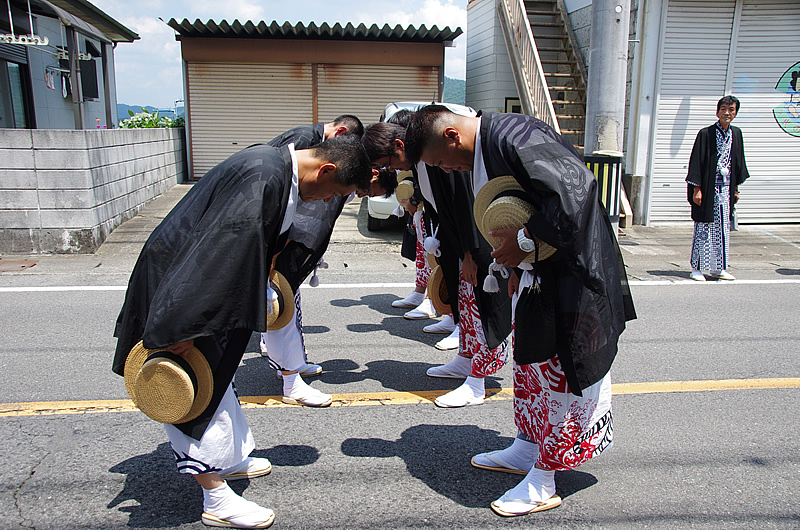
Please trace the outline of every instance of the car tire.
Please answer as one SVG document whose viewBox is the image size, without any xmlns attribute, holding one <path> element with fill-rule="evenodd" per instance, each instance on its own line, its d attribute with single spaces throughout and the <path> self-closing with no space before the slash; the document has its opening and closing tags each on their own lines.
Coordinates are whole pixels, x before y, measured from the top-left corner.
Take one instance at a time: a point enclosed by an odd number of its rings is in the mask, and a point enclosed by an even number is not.
<svg viewBox="0 0 800 530">
<path fill-rule="evenodd" d="M 378 231 L 382 229 L 383 225 L 383 220 L 368 215 L 367 226 L 368 230 L 373 231 Z"/>
</svg>

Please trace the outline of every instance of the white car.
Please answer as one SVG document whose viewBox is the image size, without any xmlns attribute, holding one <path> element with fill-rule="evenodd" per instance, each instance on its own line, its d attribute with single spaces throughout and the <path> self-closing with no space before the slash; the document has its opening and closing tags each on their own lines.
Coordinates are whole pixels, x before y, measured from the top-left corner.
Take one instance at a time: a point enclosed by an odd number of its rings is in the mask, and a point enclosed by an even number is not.
<svg viewBox="0 0 800 530">
<path fill-rule="evenodd" d="M 371 231 L 375 231 L 379 230 L 389 223 L 389 218 L 393 216 L 393 212 L 398 208 L 399 204 L 393 193 L 389 198 L 381 196 L 368 198 L 368 213 L 367 228 Z M 430 102 L 397 102 L 386 105 L 383 115 L 380 117 L 380 121 L 386 121 L 401 109 L 415 111 L 424 106 L 434 104 Z M 451 103 L 434 103 L 445 106 L 453 112 L 459 114 L 470 116 L 474 116 L 478 113 L 470 107 Z"/>
</svg>

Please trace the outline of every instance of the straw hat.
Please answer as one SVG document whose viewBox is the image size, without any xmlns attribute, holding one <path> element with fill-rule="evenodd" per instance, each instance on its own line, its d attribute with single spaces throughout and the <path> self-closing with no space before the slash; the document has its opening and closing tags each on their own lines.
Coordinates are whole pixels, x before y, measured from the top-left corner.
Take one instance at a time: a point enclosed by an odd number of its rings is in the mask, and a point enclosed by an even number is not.
<svg viewBox="0 0 800 530">
<path fill-rule="evenodd" d="M 490 180 L 479 191 L 474 204 L 473 211 L 477 227 L 485 239 L 496 249 L 502 244 L 502 238 L 493 237 L 488 234 L 492 231 L 512 228 L 519 231 L 537 210 L 527 201 L 515 195 L 499 196 L 508 191 L 517 192 L 525 191 L 514 178 L 509 176 L 504 176 Z M 543 242 L 538 242 L 538 257 L 541 261 L 555 254 L 555 248 Z M 528 254 L 522 261 L 533 263 L 536 259 L 536 251 Z"/>
<path fill-rule="evenodd" d="M 397 182 L 399 183 L 407 179 L 412 179 L 413 177 L 413 172 L 409 170 L 405 170 L 407 171 L 398 171 L 397 174 Z"/>
<path fill-rule="evenodd" d="M 511 176 L 502 176 L 490 180 L 479 190 L 473 205 L 473 212 L 477 227 L 483 234 L 482 223 L 483 215 L 491 203 L 501 192 L 511 190 L 524 191 L 521 185 Z"/>
<path fill-rule="evenodd" d="M 452 313 L 452 309 L 450 305 L 450 298 L 441 267 L 437 265 L 433 269 L 428 280 L 427 293 L 435 310 L 441 314 L 448 314 Z"/>
<path fill-rule="evenodd" d="M 277 300 L 272 303 L 272 311 L 267 313 L 267 330 L 276 330 L 281 329 L 287 325 L 293 318 L 295 309 L 294 294 L 290 284 L 286 278 L 277 270 L 273 270 L 269 279 L 270 285 L 277 294 Z"/>
<path fill-rule="evenodd" d="M 127 391 L 138 408 L 149 417 L 161 423 L 179 424 L 194 420 L 207 408 L 212 396 L 214 386 L 213 375 L 209 364 L 205 357 L 196 347 L 192 347 L 184 358 L 163 349 L 150 349 L 144 348 L 141 341 L 129 352 L 124 369 L 124 378 Z"/>
<path fill-rule="evenodd" d="M 432 269 L 440 264 L 439 263 L 438 259 L 434 254 L 430 253 L 426 253 L 426 257 L 428 265 L 428 266 Z"/>
<path fill-rule="evenodd" d="M 412 181 L 408 180 L 404 180 L 398 184 L 395 190 L 395 195 L 398 201 L 403 200 L 408 200 L 414 193 L 414 187 Z"/>
</svg>

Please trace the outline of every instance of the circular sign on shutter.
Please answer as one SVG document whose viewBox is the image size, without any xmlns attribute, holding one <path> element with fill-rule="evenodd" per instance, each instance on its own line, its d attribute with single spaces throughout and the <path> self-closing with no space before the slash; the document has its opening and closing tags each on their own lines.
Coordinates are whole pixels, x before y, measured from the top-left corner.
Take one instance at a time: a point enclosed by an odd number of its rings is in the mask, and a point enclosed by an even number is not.
<svg viewBox="0 0 800 530">
<path fill-rule="evenodd" d="M 773 109 L 773 113 L 776 121 L 781 128 L 789 134 L 796 137 L 800 137 L 800 62 L 797 62 L 783 74 L 776 85 L 776 90 L 788 96 L 788 99 Z"/>
</svg>

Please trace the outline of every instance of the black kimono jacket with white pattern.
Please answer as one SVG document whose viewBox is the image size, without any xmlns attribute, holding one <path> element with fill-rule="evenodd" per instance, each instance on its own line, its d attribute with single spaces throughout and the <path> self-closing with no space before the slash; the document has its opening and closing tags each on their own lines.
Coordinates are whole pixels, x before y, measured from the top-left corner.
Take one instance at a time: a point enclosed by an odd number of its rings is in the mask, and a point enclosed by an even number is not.
<svg viewBox="0 0 800 530">
<path fill-rule="evenodd" d="M 530 116 L 487 112 L 481 115 L 481 148 L 489 179 L 510 174 L 524 189 L 528 199 L 537 211 L 526 225 L 528 232 L 557 249 L 556 254 L 538 264 L 543 278 L 550 282 L 555 301 L 557 340 L 557 354 L 572 394 L 581 395 L 582 390 L 602 379 L 609 370 L 617 352 L 617 343 L 626 321 L 636 318 L 621 254 L 608 217 L 599 199 L 598 183 L 572 146 L 545 123 Z M 516 314 L 516 325 L 521 326 L 529 315 Z"/>
</svg>

